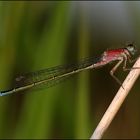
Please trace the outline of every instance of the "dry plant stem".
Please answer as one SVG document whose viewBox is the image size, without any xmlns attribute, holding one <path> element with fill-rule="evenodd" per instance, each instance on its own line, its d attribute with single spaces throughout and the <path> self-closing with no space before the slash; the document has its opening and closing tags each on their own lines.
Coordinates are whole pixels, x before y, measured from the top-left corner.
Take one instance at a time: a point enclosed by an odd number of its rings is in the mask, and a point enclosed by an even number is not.
<svg viewBox="0 0 140 140">
<path fill-rule="evenodd" d="M 123 83 L 124 90 L 121 86 L 117 93 L 107 110 L 101 120 L 94 132 L 90 139 L 101 139 L 105 131 L 106 131 L 114 117 L 122 104 L 129 92 L 134 84 L 136 80 L 140 74 L 140 69 L 135 69 L 136 68 L 140 68 L 140 56 L 139 58 L 136 62 L 133 67 L 134 69 L 132 69 L 128 75 Z"/>
</svg>

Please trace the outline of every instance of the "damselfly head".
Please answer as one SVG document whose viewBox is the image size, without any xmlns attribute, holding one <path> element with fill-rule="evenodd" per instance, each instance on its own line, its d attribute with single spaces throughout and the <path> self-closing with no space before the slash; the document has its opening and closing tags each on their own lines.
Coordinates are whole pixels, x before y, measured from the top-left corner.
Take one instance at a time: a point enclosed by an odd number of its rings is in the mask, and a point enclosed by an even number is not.
<svg viewBox="0 0 140 140">
<path fill-rule="evenodd" d="M 135 47 L 134 43 L 129 43 L 129 45 L 128 43 L 126 48 L 132 56 L 133 55 L 135 54 L 137 50 L 136 49 L 136 45 Z"/>
</svg>

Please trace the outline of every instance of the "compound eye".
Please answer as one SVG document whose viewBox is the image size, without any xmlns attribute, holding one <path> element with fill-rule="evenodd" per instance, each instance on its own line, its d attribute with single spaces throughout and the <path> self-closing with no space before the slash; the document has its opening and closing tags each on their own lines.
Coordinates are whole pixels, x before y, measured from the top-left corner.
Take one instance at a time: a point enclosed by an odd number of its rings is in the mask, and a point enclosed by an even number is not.
<svg viewBox="0 0 140 140">
<path fill-rule="evenodd" d="M 132 42 L 131 44 L 128 44 L 128 46 L 132 47 L 133 46 Z"/>
</svg>

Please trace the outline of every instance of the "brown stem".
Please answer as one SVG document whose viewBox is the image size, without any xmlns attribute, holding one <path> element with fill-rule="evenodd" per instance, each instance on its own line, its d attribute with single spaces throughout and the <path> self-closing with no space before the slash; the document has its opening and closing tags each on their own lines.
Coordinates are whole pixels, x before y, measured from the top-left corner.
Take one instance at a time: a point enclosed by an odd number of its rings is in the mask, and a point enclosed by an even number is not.
<svg viewBox="0 0 140 140">
<path fill-rule="evenodd" d="M 138 78 L 140 74 L 140 56 L 139 58 L 134 65 L 133 68 L 139 68 L 139 69 L 133 69 L 131 70 L 123 83 L 124 90 L 121 86 L 113 100 L 108 108 L 105 113 L 95 130 L 90 139 L 101 139 L 103 135 L 109 126 L 111 122 L 115 116 L 120 107 L 124 101 L 129 92 L 137 79 Z"/>
</svg>

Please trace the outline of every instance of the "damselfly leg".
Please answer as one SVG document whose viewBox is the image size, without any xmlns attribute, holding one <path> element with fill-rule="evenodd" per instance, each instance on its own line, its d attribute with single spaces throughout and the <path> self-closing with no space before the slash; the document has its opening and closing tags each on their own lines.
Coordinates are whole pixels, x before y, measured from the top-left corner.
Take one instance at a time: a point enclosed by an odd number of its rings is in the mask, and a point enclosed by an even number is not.
<svg viewBox="0 0 140 140">
<path fill-rule="evenodd" d="M 140 67 L 127 68 L 127 64 L 128 60 L 130 64 L 131 61 L 131 63 L 137 60 L 139 58 L 137 58 L 133 60 L 131 60 L 128 56 L 124 54 L 122 58 L 120 58 L 120 59 L 116 65 L 111 69 L 110 74 L 116 81 L 119 85 L 121 85 L 123 89 L 124 89 L 124 88 L 121 81 L 114 75 L 115 72 L 122 63 L 123 63 L 123 71 L 129 71 L 135 69 L 140 69 Z"/>
<path fill-rule="evenodd" d="M 120 61 L 119 59 L 119 62 L 111 69 L 110 74 L 116 81 L 119 85 L 123 87 L 122 84 L 122 83 L 114 74 L 117 69 L 123 61 L 123 57 Z"/>
</svg>

